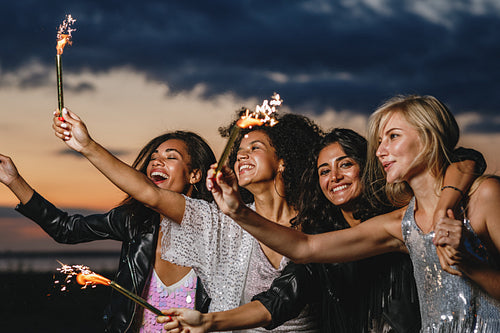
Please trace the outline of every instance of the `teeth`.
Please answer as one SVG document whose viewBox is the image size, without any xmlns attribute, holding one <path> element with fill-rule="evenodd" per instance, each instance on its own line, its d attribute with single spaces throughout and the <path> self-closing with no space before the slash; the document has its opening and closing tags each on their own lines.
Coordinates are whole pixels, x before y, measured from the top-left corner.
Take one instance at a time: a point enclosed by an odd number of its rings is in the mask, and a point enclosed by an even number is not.
<svg viewBox="0 0 500 333">
<path fill-rule="evenodd" d="M 333 191 L 334 193 L 341 190 L 345 189 L 349 186 L 345 185 L 340 186 L 336 187 L 333 189 Z"/>
<path fill-rule="evenodd" d="M 159 176 L 163 178 L 168 179 L 168 175 L 162 172 L 159 171 L 155 171 L 151 173 L 151 177 L 158 176 Z"/>
<path fill-rule="evenodd" d="M 242 165 L 241 167 L 240 165 L 239 171 L 241 171 L 245 169 L 250 169 L 254 167 L 250 165 Z"/>
</svg>

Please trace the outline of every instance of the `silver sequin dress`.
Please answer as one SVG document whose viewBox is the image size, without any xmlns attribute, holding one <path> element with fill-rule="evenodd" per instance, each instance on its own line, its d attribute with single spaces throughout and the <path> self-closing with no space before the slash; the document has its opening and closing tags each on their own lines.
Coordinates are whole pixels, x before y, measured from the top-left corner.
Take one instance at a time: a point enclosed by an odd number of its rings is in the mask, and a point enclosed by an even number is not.
<svg viewBox="0 0 500 333">
<path fill-rule="evenodd" d="M 402 221 L 403 238 L 408 249 L 414 268 L 414 273 L 418 291 L 422 321 L 422 332 L 429 333 L 439 332 L 468 333 L 500 333 L 500 302 L 494 299 L 486 293 L 476 284 L 467 278 L 453 275 L 442 270 L 433 242 L 434 232 L 424 234 L 416 224 L 414 217 L 415 198 L 412 198 Z M 489 256 L 472 229 L 468 220 L 463 222 L 467 228 L 468 238 L 474 240 L 473 251 L 485 260 Z M 477 250 L 482 247 L 482 252 Z"/>
<path fill-rule="evenodd" d="M 186 201 L 184 216 L 180 225 L 167 219 L 162 220 L 162 259 L 184 266 L 192 267 L 202 282 L 208 294 L 212 299 L 209 310 L 211 312 L 233 309 L 251 300 L 251 296 L 269 288 L 273 279 L 279 276 L 288 260 L 284 258 L 278 270 L 272 267 L 257 241 L 234 221 L 220 211 L 215 203 L 185 197 Z M 297 318 L 285 322 L 282 326 L 267 332 L 317 332 L 317 318 L 310 313 L 307 306 Z M 264 332 L 266 329 L 256 328 L 244 332 Z M 253 203 L 250 208 L 254 209 Z"/>
</svg>

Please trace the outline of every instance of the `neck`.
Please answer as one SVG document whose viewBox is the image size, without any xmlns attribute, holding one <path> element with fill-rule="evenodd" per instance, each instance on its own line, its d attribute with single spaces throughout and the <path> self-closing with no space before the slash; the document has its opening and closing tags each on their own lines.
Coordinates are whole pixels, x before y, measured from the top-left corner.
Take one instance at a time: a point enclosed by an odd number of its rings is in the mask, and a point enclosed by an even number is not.
<svg viewBox="0 0 500 333">
<path fill-rule="evenodd" d="M 297 211 L 290 206 L 284 198 L 280 197 L 273 189 L 268 191 L 257 194 L 253 193 L 254 197 L 256 212 L 262 216 L 276 223 L 283 225 L 290 226 L 290 220 L 297 215 Z"/>
<path fill-rule="evenodd" d="M 353 213 L 354 215 L 354 211 L 351 209 L 347 209 L 341 208 L 341 212 L 344 218 L 351 228 L 359 224 L 360 222 L 360 220 L 354 218 Z"/>
<path fill-rule="evenodd" d="M 430 171 L 426 171 L 411 178 L 408 182 L 414 193 L 416 203 L 415 208 L 415 218 L 422 230 L 429 229 L 433 222 L 432 220 L 439 198 L 438 194 L 436 192 L 436 185 L 437 179 L 431 175 Z"/>
</svg>

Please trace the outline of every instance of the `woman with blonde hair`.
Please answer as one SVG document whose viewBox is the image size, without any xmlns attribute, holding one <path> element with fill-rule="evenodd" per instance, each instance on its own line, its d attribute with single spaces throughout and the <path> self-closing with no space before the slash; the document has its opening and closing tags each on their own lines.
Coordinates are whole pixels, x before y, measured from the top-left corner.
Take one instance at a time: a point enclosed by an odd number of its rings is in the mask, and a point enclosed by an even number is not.
<svg viewBox="0 0 500 333">
<path fill-rule="evenodd" d="M 449 157 L 459 138 L 458 126 L 453 116 L 443 103 L 431 96 L 399 96 L 390 100 L 373 113 L 370 119 L 368 159 L 368 184 L 376 184 L 384 180 L 388 183 L 384 190 L 376 194 L 380 198 L 386 195 L 400 209 L 376 217 L 349 229 L 314 235 L 309 235 L 270 223 L 241 203 L 232 175 L 225 168 L 224 175 L 209 172 L 207 183 L 222 210 L 263 243 L 278 252 L 299 263 L 318 262 L 346 262 L 394 251 L 410 253 L 419 295 L 423 332 L 498 332 L 500 328 L 500 204 L 500 181 L 492 176 L 479 184 L 476 191 L 467 195 L 455 186 L 443 186 L 443 173 L 450 162 Z M 454 191 L 463 196 L 463 213 L 455 219 L 453 212 L 448 210 L 447 215 L 434 224 L 434 211 L 442 191 Z"/>
</svg>

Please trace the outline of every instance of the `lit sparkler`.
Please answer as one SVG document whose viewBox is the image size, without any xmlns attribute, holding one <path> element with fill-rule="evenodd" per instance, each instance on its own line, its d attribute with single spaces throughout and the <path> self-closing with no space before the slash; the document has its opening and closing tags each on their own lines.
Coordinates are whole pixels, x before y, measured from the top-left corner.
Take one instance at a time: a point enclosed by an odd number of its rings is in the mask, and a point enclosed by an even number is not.
<svg viewBox="0 0 500 333">
<path fill-rule="evenodd" d="M 103 276 L 91 271 L 89 267 L 82 265 L 74 265 L 70 266 L 59 262 L 63 266 L 57 269 L 57 270 L 66 275 L 65 282 L 70 282 L 72 278 L 75 278 L 76 282 L 83 286 L 82 289 L 88 286 L 103 285 L 109 286 L 116 290 L 133 301 L 159 316 L 163 315 L 161 310 L 148 303 L 146 300 L 131 292 L 115 282 Z M 64 286 L 60 289 L 63 291 L 66 289 Z"/>
<path fill-rule="evenodd" d="M 262 105 L 257 105 L 255 111 L 251 112 L 247 108 L 245 113 L 232 127 L 228 140 L 217 165 L 216 172 L 219 172 L 227 159 L 234 143 L 239 134 L 240 130 L 244 128 L 251 128 L 254 126 L 263 126 L 261 125 L 273 126 L 278 122 L 274 117 L 277 107 L 281 106 L 282 102 L 278 93 L 274 93 L 270 101 L 264 100 Z"/>
<path fill-rule="evenodd" d="M 76 30 L 71 27 L 76 20 L 69 14 L 60 26 L 59 26 L 57 34 L 57 43 L 56 48 L 57 52 L 56 57 L 57 86 L 58 95 L 58 99 L 59 117 L 61 117 L 61 113 L 64 106 L 63 95 L 63 88 L 62 65 L 62 60 L 61 60 L 64 48 L 66 44 L 70 45 L 72 44 L 71 37 L 71 33 Z"/>
</svg>

